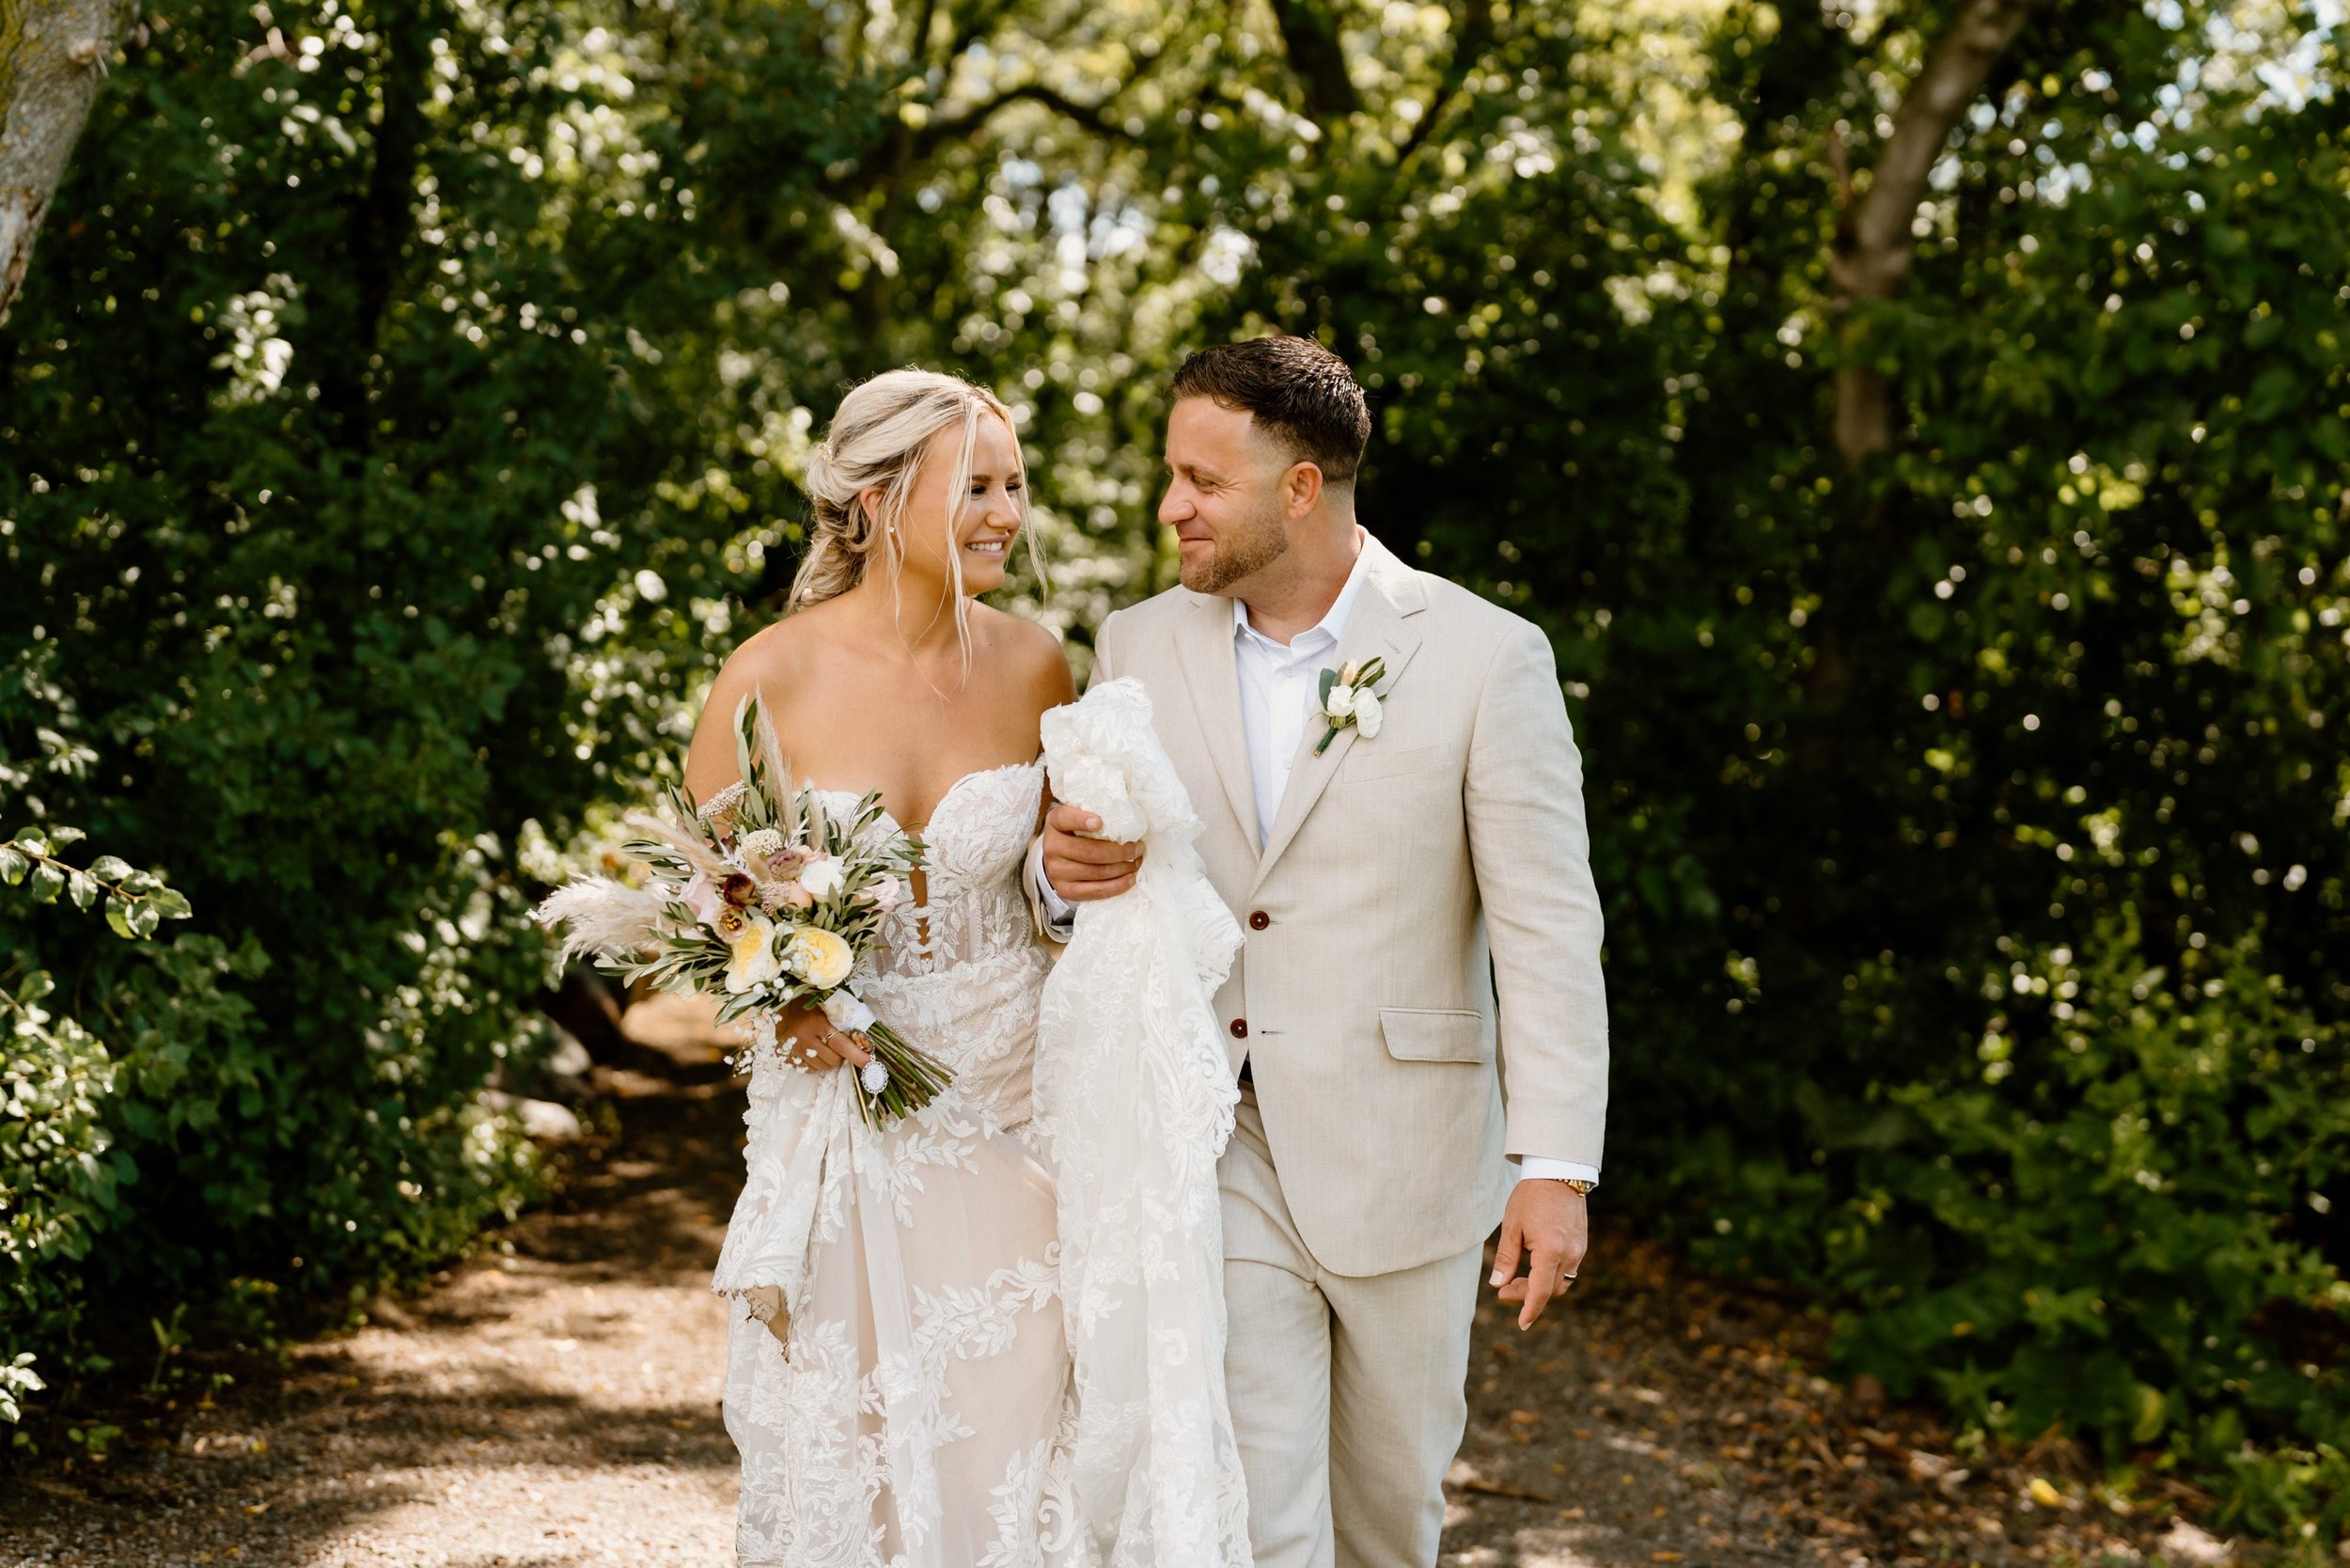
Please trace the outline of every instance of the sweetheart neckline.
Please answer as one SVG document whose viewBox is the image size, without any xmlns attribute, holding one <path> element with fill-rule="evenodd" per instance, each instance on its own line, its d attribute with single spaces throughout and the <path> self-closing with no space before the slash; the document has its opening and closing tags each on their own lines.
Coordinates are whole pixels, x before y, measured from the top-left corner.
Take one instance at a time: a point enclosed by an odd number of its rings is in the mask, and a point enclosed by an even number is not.
<svg viewBox="0 0 2350 1568">
<path fill-rule="evenodd" d="M 1041 752 L 1037 758 L 968 772 L 952 781 L 922 823 L 915 824 L 902 823 L 885 805 L 881 807 L 881 816 L 901 833 L 911 835 L 926 834 L 947 806 L 965 784 L 983 777 L 1043 767 L 1045 760 Z M 819 793 L 854 800 L 862 799 L 866 792 L 819 786 L 805 780 L 802 786 Z"/>
</svg>

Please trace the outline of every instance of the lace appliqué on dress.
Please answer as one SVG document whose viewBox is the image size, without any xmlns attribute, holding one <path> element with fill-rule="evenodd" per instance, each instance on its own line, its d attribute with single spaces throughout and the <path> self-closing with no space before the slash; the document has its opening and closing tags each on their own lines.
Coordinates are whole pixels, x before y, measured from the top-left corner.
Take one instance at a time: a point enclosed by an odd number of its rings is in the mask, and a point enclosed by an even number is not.
<svg viewBox="0 0 2350 1568">
<path fill-rule="evenodd" d="M 1045 982 L 1037 1043 L 1037 1142 L 1055 1164 L 1061 1244 L 1061 1286 L 1078 1400 L 1070 1460 L 1078 1505 L 1097 1554 L 1114 1568 L 1248 1568 L 1245 1483 L 1226 1396 L 1222 1231 L 1215 1164 L 1231 1134 L 1238 1095 L 1212 1004 L 1242 939 L 1237 922 L 1209 882 L 1194 844 L 1201 826 L 1153 729 L 1145 689 L 1130 678 L 1095 687 L 1078 703 L 1045 714 L 1043 741 L 1056 796 L 1101 816 L 1105 838 L 1147 841 L 1148 852 L 1130 893 L 1080 907 L 1070 946 Z"/>
<path fill-rule="evenodd" d="M 929 865 L 925 902 L 896 911 L 853 980 L 858 995 L 955 1073 L 955 1084 L 924 1110 L 876 1133 L 855 1114 L 846 1074 L 807 1074 L 764 1049 L 752 1054 L 745 1179 L 713 1285 L 731 1294 L 763 1283 L 782 1287 L 790 1307 L 789 1353 L 738 1299 L 731 1326 L 724 1416 L 743 1459 L 738 1558 L 748 1568 L 1062 1568 L 1087 1562 L 1066 1477 L 1068 1381 L 1051 1180 L 1011 1131 L 1028 1121 L 1036 1009 L 1049 958 L 1032 937 L 1017 879 L 1043 787 L 1041 763 L 968 775 L 944 797 L 923 834 Z M 703 812 L 728 805 L 723 791 Z"/>
</svg>

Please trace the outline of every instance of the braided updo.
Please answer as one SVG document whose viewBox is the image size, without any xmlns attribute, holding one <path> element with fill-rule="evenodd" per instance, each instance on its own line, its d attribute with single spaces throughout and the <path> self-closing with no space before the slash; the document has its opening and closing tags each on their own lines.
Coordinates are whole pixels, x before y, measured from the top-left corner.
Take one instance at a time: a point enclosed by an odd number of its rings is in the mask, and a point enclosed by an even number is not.
<svg viewBox="0 0 2350 1568">
<path fill-rule="evenodd" d="M 787 609 L 800 609 L 843 593 L 862 581 L 874 557 L 882 557 L 893 573 L 905 556 L 897 532 L 908 508 L 927 445 L 941 431 L 960 426 L 963 435 L 949 494 L 948 530 L 954 529 L 960 498 L 967 490 L 980 419 L 990 414 L 1003 419 L 1008 431 L 1016 430 L 1008 408 L 990 391 L 953 375 L 911 368 L 885 372 L 853 388 L 840 402 L 823 440 L 808 459 L 804 484 L 813 509 L 807 551 L 792 583 Z M 965 623 L 960 554 L 950 539 L 947 554 L 955 577 L 955 612 L 959 628 Z M 874 486 L 883 490 L 877 508 L 868 509 L 858 497 Z M 1032 561 L 1037 547 L 1029 536 Z"/>
</svg>

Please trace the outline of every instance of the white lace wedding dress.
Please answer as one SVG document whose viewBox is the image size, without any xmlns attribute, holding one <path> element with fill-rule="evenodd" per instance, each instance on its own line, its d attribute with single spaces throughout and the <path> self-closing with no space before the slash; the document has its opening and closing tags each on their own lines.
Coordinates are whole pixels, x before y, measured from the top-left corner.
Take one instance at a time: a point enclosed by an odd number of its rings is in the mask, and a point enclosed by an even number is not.
<svg viewBox="0 0 2350 1568">
<path fill-rule="evenodd" d="M 1096 685 L 1081 701 L 1045 713 L 1042 732 L 1055 795 L 1101 818 L 1104 838 L 1147 844 L 1134 888 L 1118 898 L 1081 905 L 1068 949 L 1045 983 L 1036 1045 L 1036 1141 L 1057 1176 L 1065 1311 L 1077 1403 L 1067 1445 L 1069 1472 L 1091 1552 L 1109 1568 L 1250 1568 L 1245 1482 L 1225 1386 L 1226 1321 L 1217 1161 L 1232 1133 L 1238 1091 L 1212 1001 L 1242 941 L 1238 923 L 1209 880 L 1194 844 L 1202 827 L 1153 729 L 1147 692 L 1128 678 Z"/>
<path fill-rule="evenodd" d="M 864 1126 L 850 1104 L 848 1073 L 803 1074 L 760 1050 L 750 1082 L 745 1178 L 714 1284 L 735 1299 L 725 1396 L 725 1421 L 742 1455 L 739 1560 L 748 1568 L 1021 1568 L 1083 1561 L 1089 1549 L 1069 1506 L 1063 1431 L 1070 1386 L 1051 1180 L 1019 1136 L 1029 1121 L 1037 1007 L 1050 958 L 1035 939 L 1018 878 L 1044 785 L 1041 761 L 969 775 L 953 785 L 924 829 L 926 896 L 887 917 L 885 949 L 860 961 L 853 987 L 891 1027 L 952 1070 L 954 1085 L 927 1109 L 877 1134 Z M 789 1354 L 739 1297 L 752 1285 L 779 1286 L 790 1308 Z"/>
</svg>

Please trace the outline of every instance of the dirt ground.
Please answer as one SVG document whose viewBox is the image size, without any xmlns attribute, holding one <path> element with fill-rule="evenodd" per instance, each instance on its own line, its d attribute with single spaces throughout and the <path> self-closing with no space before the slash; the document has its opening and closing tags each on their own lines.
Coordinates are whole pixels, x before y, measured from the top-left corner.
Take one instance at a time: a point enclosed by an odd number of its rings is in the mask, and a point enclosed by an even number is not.
<svg viewBox="0 0 2350 1568">
<path fill-rule="evenodd" d="M 592 1073 L 620 1131 L 582 1146 L 561 1196 L 419 1296 L 374 1303 L 363 1328 L 295 1347 L 284 1362 L 190 1407 L 119 1418 L 130 1433 L 104 1463 L 58 1463 L 0 1478 L 0 1568 L 165 1568 L 229 1562 L 285 1568 L 722 1568 L 730 1564 L 735 1459 L 718 1413 L 725 1316 L 706 1284 L 738 1183 L 741 1094 L 695 1017 L 654 1003 L 630 1012 L 631 1054 Z M 1988 1466 L 1958 1459 L 1927 1414 L 1882 1407 L 1815 1376 L 1819 1325 L 1788 1305 L 1689 1278 L 1658 1249 L 1613 1231 L 1599 1201 L 1596 1248 L 1574 1298 L 1528 1335 L 1493 1309 L 1481 1312 L 1470 1372 L 1471 1424 L 1449 1485 L 1445 1568 L 1605 1568 L 1797 1561 L 1840 1567 L 2221 1561 L 2232 1549 L 2176 1517 L 2193 1494 L 2124 1496 L 2108 1490 L 2060 1442 Z"/>
</svg>

